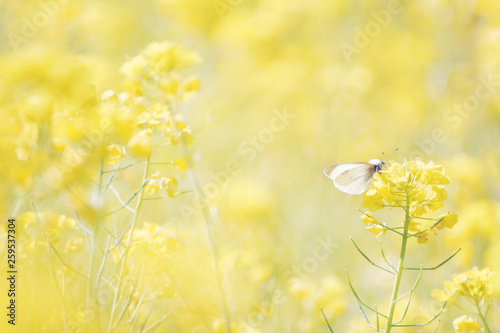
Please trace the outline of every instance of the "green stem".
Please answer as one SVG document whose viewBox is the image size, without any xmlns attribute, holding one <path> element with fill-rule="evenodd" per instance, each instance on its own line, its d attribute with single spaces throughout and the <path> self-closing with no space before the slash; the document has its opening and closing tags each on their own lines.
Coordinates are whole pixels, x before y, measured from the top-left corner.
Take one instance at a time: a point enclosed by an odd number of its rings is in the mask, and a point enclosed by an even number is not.
<svg viewBox="0 0 500 333">
<path fill-rule="evenodd" d="M 97 288 L 100 282 L 97 280 L 98 272 L 98 262 L 97 258 L 99 257 L 98 249 L 99 233 L 102 222 L 101 215 L 102 212 L 99 209 L 99 217 L 93 223 L 93 234 L 88 236 L 91 237 L 90 246 L 90 255 L 89 274 L 87 292 L 87 299 L 86 310 L 87 314 L 85 324 L 86 326 L 88 319 L 88 314 L 92 312 L 95 314 L 96 328 L 97 332 L 101 332 L 100 313 L 100 304 L 96 298 Z M 104 162 L 101 158 L 98 186 L 98 202 L 100 206 L 102 202 L 103 168 Z M 85 325 L 84 327 L 83 332 L 85 331 Z"/>
<path fill-rule="evenodd" d="M 400 259 L 397 271 L 393 290 L 391 300 L 387 322 L 385 330 L 385 333 L 390 333 L 393 326 L 393 321 L 400 284 L 402 276 L 404 269 L 404 262 L 406 253 L 406 249 L 408 237 L 408 229 L 410 221 L 409 209 L 410 207 L 410 196 L 408 191 L 406 191 L 406 200 L 405 215 L 404 230 L 402 236 L 402 241 L 400 255 Z"/>
<path fill-rule="evenodd" d="M 205 222 L 205 228 L 207 233 L 209 250 L 218 290 L 220 299 L 220 310 L 223 323 L 225 327 L 226 333 L 232 333 L 230 312 L 223 283 L 223 276 L 220 271 L 220 257 L 219 250 L 216 243 L 215 235 L 212 224 L 213 224 L 212 217 L 205 196 L 192 168 L 194 166 L 190 165 L 187 172 L 194 190 L 196 196 L 197 196 Z M 189 155 L 189 151 L 185 143 L 181 140 L 179 145 L 186 159 Z M 175 114 L 179 114 L 178 109 L 178 103 L 176 103 Z M 174 128 L 176 128 L 175 121 L 174 117 Z M 192 162 L 187 161 L 189 165 Z"/>
<path fill-rule="evenodd" d="M 139 193 L 138 194 L 138 200 L 136 205 L 131 227 L 130 232 L 127 243 L 127 248 L 131 245 L 138 218 L 140 209 L 141 209 L 142 204 L 144 201 L 143 196 L 144 198 L 144 191 L 145 187 L 144 185 L 148 177 L 150 164 L 150 157 L 148 157 L 146 161 L 143 175 L 142 186 Z"/>
<path fill-rule="evenodd" d="M 478 301 L 476 301 L 475 304 L 478 311 L 478 315 L 479 315 L 483 324 L 485 328 L 485 332 L 488 333 L 492 333 L 492 332 L 486 320 L 484 315 L 482 313 L 481 308 Z"/>
<path fill-rule="evenodd" d="M 133 236 L 136 226 L 138 219 L 139 213 L 143 202 L 144 190 L 145 186 L 144 185 L 148 177 L 149 171 L 150 161 L 150 157 L 148 157 L 145 165 L 142 182 L 141 181 L 142 186 L 138 194 L 138 200 L 134 210 L 135 211 L 133 216 L 128 239 L 126 243 L 126 249 L 121 259 L 122 260 L 121 265 L 120 273 L 118 279 L 118 283 L 115 292 L 112 305 L 111 312 L 109 319 L 108 328 L 108 332 L 111 332 L 113 327 L 113 321 L 119 297 L 119 294 L 121 291 L 124 275 L 123 271 L 126 266 L 128 255 L 128 251 L 132 244 L 133 240 Z M 117 242 L 116 246 L 119 246 L 123 239 L 119 238 Z M 119 324 L 117 323 L 115 326 Z"/>
<path fill-rule="evenodd" d="M 232 332 L 230 324 L 230 314 L 222 279 L 223 278 L 220 272 L 219 261 L 220 261 L 218 248 L 216 243 L 214 231 L 212 225 L 212 217 L 207 203 L 200 185 L 191 167 L 189 168 L 188 174 L 199 201 L 204 218 L 208 239 L 208 244 L 214 272 L 220 297 L 221 316 L 225 326 L 226 333 L 230 333 Z"/>
</svg>

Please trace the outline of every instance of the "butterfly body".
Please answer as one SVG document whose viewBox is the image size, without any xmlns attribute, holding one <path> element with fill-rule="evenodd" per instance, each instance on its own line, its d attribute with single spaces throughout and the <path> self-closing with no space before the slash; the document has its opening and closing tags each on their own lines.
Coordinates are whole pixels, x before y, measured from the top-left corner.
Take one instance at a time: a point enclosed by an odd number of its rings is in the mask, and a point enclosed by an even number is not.
<svg viewBox="0 0 500 333">
<path fill-rule="evenodd" d="M 375 172 L 379 172 L 385 164 L 385 162 L 381 160 L 377 159 L 373 159 L 368 162 L 368 163 L 373 165 L 375 168 Z"/>
<path fill-rule="evenodd" d="M 378 159 L 373 159 L 366 163 L 354 163 L 338 164 L 330 166 L 324 169 L 324 174 L 333 181 L 335 187 L 344 192 L 350 194 L 360 194 L 366 191 L 369 187 L 375 173 L 380 171 L 385 163 L 385 162 Z"/>
</svg>

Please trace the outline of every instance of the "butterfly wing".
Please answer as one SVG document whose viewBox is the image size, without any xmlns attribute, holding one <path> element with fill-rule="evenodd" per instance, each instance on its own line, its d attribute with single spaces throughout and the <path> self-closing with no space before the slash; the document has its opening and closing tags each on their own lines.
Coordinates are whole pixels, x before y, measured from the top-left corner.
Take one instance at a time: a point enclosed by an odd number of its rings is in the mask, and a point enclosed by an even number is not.
<svg viewBox="0 0 500 333">
<path fill-rule="evenodd" d="M 333 165 L 328 167 L 323 170 L 324 174 L 329 178 L 333 180 L 340 174 L 349 170 L 357 168 L 365 165 L 368 163 L 347 163 L 345 164 L 339 164 Z"/>
<path fill-rule="evenodd" d="M 352 163 L 348 164 L 335 165 L 327 168 L 323 171 L 329 178 L 333 180 L 335 186 L 340 190 L 349 194 L 361 194 L 369 188 L 372 179 L 375 172 L 375 166 L 368 163 Z"/>
</svg>

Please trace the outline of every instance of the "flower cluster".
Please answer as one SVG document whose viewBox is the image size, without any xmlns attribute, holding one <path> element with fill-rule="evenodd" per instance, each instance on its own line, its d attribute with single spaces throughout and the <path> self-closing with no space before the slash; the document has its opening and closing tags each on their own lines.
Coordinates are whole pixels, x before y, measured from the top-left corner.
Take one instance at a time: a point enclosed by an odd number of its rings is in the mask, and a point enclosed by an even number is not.
<svg viewBox="0 0 500 333">
<path fill-rule="evenodd" d="M 374 175 L 371 188 L 364 194 L 364 200 L 362 206 L 370 209 L 361 216 L 362 221 L 367 225 L 367 229 L 379 236 L 383 235 L 387 230 L 395 230 L 376 220 L 372 212 L 386 207 L 393 208 L 402 208 L 410 217 L 409 230 L 419 243 L 424 243 L 428 241 L 429 231 L 436 232 L 446 227 L 451 229 L 458 221 L 457 215 L 450 212 L 442 214 L 434 218 L 426 217 L 427 212 L 438 210 L 443 207 L 443 203 L 447 198 L 446 185 L 451 182 L 445 174 L 444 167 L 440 165 L 435 165 L 432 161 L 426 164 L 419 160 L 406 161 L 402 164 L 390 161 L 384 170 Z"/>
<path fill-rule="evenodd" d="M 194 141 L 191 132 L 178 110 L 178 102 L 185 100 L 200 88 L 200 80 L 192 75 L 182 79 L 183 70 L 194 65 L 200 61 L 199 56 L 192 51 L 186 49 L 177 43 L 167 41 L 160 43 L 153 43 L 149 45 L 138 55 L 125 62 L 120 69 L 125 78 L 124 91 L 119 93 L 107 89 L 102 95 L 104 117 L 119 128 L 128 127 L 128 132 L 115 131 L 112 143 L 107 146 L 106 163 L 116 166 L 126 156 L 134 158 L 150 158 L 156 146 L 168 146 L 179 148 L 191 145 Z M 148 178 L 145 188 L 145 194 L 156 194 L 158 190 L 165 190 L 169 197 L 175 197 L 179 181 L 172 175 L 160 176 L 160 171 L 157 171 Z M 168 156 L 181 154 L 180 158 L 172 158 L 166 163 L 181 171 L 185 171 L 189 169 L 192 163 L 190 156 L 183 156 L 182 148 L 169 152 Z"/>
<path fill-rule="evenodd" d="M 159 170 L 153 174 L 148 182 L 145 187 L 145 193 L 150 194 L 155 194 L 159 190 L 164 190 L 169 197 L 175 197 L 178 184 L 176 179 L 172 177 L 163 177 L 159 178 Z"/>
<path fill-rule="evenodd" d="M 178 111 L 178 102 L 186 99 L 200 89 L 200 81 L 197 77 L 189 76 L 183 79 L 181 75 L 183 70 L 199 62 L 200 58 L 193 51 L 187 50 L 177 43 L 167 41 L 160 43 L 153 43 L 147 46 L 145 50 L 122 65 L 121 71 L 125 78 L 125 91 L 120 93 L 109 90 L 102 95 L 102 99 L 106 107 L 107 116 L 114 120 L 125 121 L 138 130 L 128 140 L 127 145 L 130 152 L 134 155 L 140 157 L 147 157 L 151 155 L 153 146 L 153 137 L 157 131 L 162 133 L 167 143 L 175 146 L 192 144 L 194 140 L 188 127 L 184 122 L 181 115 Z"/>
<path fill-rule="evenodd" d="M 433 296 L 440 301 L 447 301 L 453 304 L 456 304 L 461 296 L 475 303 L 481 303 L 489 299 L 493 296 L 493 286 L 490 282 L 492 274 L 488 268 L 479 271 L 477 267 L 474 268 L 466 272 L 451 276 L 451 280 L 444 282 L 444 290 L 439 290 L 437 289 L 433 291 Z"/>
<path fill-rule="evenodd" d="M 338 277 L 331 275 L 323 277 L 320 281 L 314 282 L 304 279 L 297 279 L 292 282 L 288 288 L 290 294 L 294 301 L 300 304 L 303 314 L 299 315 L 297 320 L 300 331 L 307 332 L 313 331 L 315 327 L 319 326 L 324 320 L 321 316 L 309 317 L 306 313 L 312 309 L 321 308 L 326 318 L 332 319 L 337 317 L 345 311 L 345 302 L 343 302 L 345 295 L 345 288 Z"/>
<path fill-rule="evenodd" d="M 491 333 L 491 330 L 486 319 L 488 308 L 494 296 L 494 291 L 492 277 L 493 274 L 488 267 L 479 271 L 477 267 L 468 271 L 451 276 L 451 280 L 443 282 L 444 287 L 443 290 L 437 289 L 432 292 L 433 296 L 440 301 L 446 301 L 456 306 L 461 298 L 466 300 L 469 307 L 472 305 L 473 309 L 459 306 L 462 309 L 479 317 L 484 326 L 484 330 L 481 328 L 477 318 L 466 315 L 456 318 L 453 322 L 456 333 L 474 333 L 483 332 Z"/>
<path fill-rule="evenodd" d="M 453 325 L 456 333 L 478 333 L 482 332 L 479 323 L 477 319 L 467 315 L 463 315 L 463 316 L 457 318 L 453 321 Z"/>
</svg>

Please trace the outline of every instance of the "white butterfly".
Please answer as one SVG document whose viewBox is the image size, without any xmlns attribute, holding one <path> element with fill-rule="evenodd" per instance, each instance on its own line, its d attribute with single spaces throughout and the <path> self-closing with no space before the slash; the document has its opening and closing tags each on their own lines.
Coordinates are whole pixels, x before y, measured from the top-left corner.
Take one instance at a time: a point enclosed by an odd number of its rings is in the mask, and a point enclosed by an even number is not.
<svg viewBox="0 0 500 333">
<path fill-rule="evenodd" d="M 380 171 L 385 163 L 385 162 L 378 159 L 373 159 L 366 163 L 354 163 L 338 164 L 327 167 L 323 171 L 326 176 L 331 179 L 336 187 L 343 192 L 354 195 L 363 193 L 368 189 L 375 173 Z"/>
</svg>

